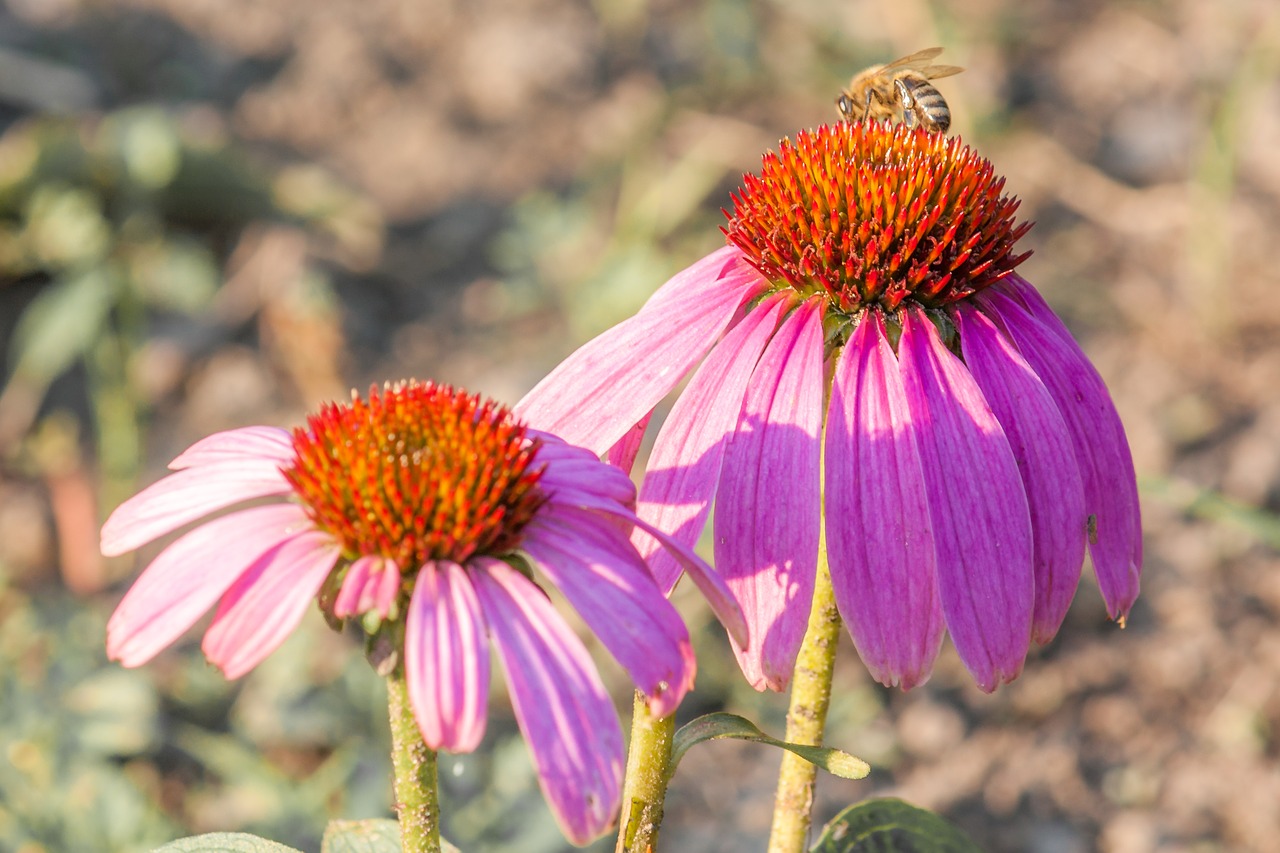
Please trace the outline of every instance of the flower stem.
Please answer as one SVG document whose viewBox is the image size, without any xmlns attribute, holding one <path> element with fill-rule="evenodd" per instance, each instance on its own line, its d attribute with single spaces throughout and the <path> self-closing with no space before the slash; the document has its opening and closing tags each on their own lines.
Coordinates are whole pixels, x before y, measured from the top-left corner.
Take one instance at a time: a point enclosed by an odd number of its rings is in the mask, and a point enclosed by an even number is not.
<svg viewBox="0 0 1280 853">
<path fill-rule="evenodd" d="M 675 728 L 674 715 L 656 719 L 650 711 L 646 697 L 636 690 L 631 731 L 631 738 L 622 799 L 626 823 L 618 837 L 616 853 L 648 853 L 655 850 L 662 819 Z"/>
<path fill-rule="evenodd" d="M 793 679 L 785 738 L 788 742 L 816 746 L 821 745 L 829 706 L 836 648 L 841 628 L 841 621 L 836 605 L 827 558 L 824 530 L 820 538 L 818 568 L 811 612 L 805 637 L 799 653 Z M 799 853 L 807 848 L 817 767 L 790 752 L 784 752 L 777 789 L 768 853 Z"/>
<path fill-rule="evenodd" d="M 411 708 L 403 666 L 399 665 L 388 678 L 388 693 L 396 808 L 404 853 L 440 853 L 441 846 L 436 753 L 424 743 Z"/>
</svg>

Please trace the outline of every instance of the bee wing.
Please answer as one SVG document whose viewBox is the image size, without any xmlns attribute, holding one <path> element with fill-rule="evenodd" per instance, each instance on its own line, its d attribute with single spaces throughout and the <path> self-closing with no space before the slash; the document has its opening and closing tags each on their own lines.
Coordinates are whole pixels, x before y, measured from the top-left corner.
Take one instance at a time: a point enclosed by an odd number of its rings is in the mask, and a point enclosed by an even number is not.
<svg viewBox="0 0 1280 853">
<path fill-rule="evenodd" d="M 916 69 L 925 79 L 937 79 L 954 75 L 962 72 L 965 68 L 961 67 L 946 65 L 930 65 Z"/>
<path fill-rule="evenodd" d="M 921 50 L 888 63 L 880 68 L 881 72 L 890 71 L 903 68 L 915 68 L 920 67 L 943 52 L 943 47 L 933 47 Z"/>
</svg>

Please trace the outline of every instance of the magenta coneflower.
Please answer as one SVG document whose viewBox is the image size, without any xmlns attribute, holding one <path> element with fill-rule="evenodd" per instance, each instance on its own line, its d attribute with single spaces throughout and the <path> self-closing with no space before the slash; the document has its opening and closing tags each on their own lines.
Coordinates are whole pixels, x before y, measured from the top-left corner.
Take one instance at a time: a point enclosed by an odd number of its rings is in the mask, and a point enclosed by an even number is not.
<svg viewBox="0 0 1280 853">
<path fill-rule="evenodd" d="M 695 542 L 715 500 L 714 563 L 738 596 L 750 624 L 750 647 L 734 646 L 745 675 L 758 689 L 786 687 L 810 610 L 824 512 L 828 560 L 839 609 L 868 668 L 881 683 L 909 688 L 928 679 L 945 628 L 979 687 L 989 691 L 1019 674 L 1031 639 L 1046 643 L 1056 632 L 1075 592 L 1087 543 L 1109 614 L 1122 622 L 1138 594 L 1141 547 L 1135 476 L 1121 423 L 1099 375 L 1031 285 L 1011 271 L 1025 258 L 1012 250 L 1029 225 L 1014 223 L 1017 202 L 1002 194 L 1004 180 L 968 146 L 937 134 L 872 122 L 807 130 L 765 157 L 761 174 L 747 176 L 726 230 L 730 244 L 673 277 L 638 313 L 579 349 L 516 405 L 518 415 L 600 453 L 612 450 L 700 362 L 658 434 L 640 494 L 640 514 L 687 545 Z M 656 553 L 651 562 L 664 589 L 676 582 L 680 567 Z"/>
<path fill-rule="evenodd" d="M 286 498 L 207 519 L 164 549 L 138 578 L 108 623 L 108 653 L 126 666 L 139 666 L 176 639 L 217 604 L 202 650 L 231 679 L 245 674 L 278 646 L 315 599 L 333 621 L 359 616 L 402 646 L 405 679 L 414 716 L 427 746 L 458 752 L 474 750 L 485 732 L 490 638 L 505 668 L 516 715 L 530 747 L 543 790 L 569 839 L 583 844 L 610 826 L 618 806 L 624 747 L 617 715 L 585 648 L 534 581 L 535 573 L 557 587 L 645 694 L 655 715 L 671 713 L 692 684 L 695 668 L 686 627 L 656 584 L 630 538 L 637 525 L 634 485 L 623 471 L 549 434 L 528 430 L 497 405 L 446 386 L 413 382 L 387 386 L 347 405 L 329 405 L 294 432 L 257 426 L 214 434 L 174 459 L 172 474 L 118 507 L 102 528 L 102 551 L 117 556 L 214 513 L 257 498 Z M 746 636 L 730 594 L 717 594 L 717 577 L 681 545 L 665 542 L 704 584 L 733 635 Z"/>
</svg>

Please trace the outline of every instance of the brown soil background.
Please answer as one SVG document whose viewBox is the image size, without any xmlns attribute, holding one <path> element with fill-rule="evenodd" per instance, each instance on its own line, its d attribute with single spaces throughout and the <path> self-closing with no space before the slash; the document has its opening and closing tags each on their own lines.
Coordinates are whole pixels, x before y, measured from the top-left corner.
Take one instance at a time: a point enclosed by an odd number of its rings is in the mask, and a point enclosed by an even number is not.
<svg viewBox="0 0 1280 853">
<path fill-rule="evenodd" d="M 1280 273 L 1280 8 L 1270 0 L 1146 2 L 947 0 L 938 3 L 506 0 L 272 0 L 11 0 L 0 8 L 0 49 L 44 58 L 75 73 L 77 114 L 148 102 L 199 114 L 269 164 L 316 162 L 365 195 L 386 225 L 385 241 L 354 260 L 266 228 L 240 239 L 225 300 L 247 299 L 243 322 L 172 370 L 147 439 L 148 483 L 181 446 L 219 427 L 292 422 L 321 401 L 398 376 L 434 377 L 513 401 L 577 344 L 624 316 L 672 272 L 719 244 L 718 215 L 736 181 L 782 135 L 835 118 L 832 97 L 852 70 L 936 43 L 967 72 L 940 84 L 957 117 L 953 129 L 991 158 L 1036 225 L 1025 242 L 1036 252 L 1022 270 L 1064 317 L 1107 380 L 1128 430 L 1142 487 L 1147 550 L 1143 595 L 1123 631 L 1108 621 L 1088 572 L 1060 638 L 1031 657 L 1021 679 L 990 697 L 974 689 L 948 649 L 931 683 L 906 695 L 870 684 L 848 644 L 838 674 L 828 741 L 867 758 L 876 770 L 864 781 L 819 780 L 819 821 L 860 797 L 889 793 L 947 814 L 992 853 L 1195 853 L 1280 850 L 1280 522 Z M 90 555 L 97 518 L 67 508 L 68 491 L 8 466 L 0 483 L 0 565 L 29 596 L 57 596 L 79 583 L 86 606 L 109 612 L 134 564 L 99 570 Z M 664 850 L 762 850 L 779 754 L 761 746 L 719 742 L 696 749 L 682 766 L 668 798 Z M 162 755 L 133 777 L 184 832 L 253 828 L 256 812 L 220 795 L 220 770 L 195 767 L 189 749 L 175 774 Z M 714 629 L 703 628 L 700 680 L 687 713 L 727 706 L 780 735 L 786 699 L 743 689 Z M 468 787 L 472 765 L 459 760 L 451 790 L 464 849 L 557 850 L 543 817 L 521 817 L 504 841 L 467 829 L 511 808 Z M 333 281 L 336 323 L 275 309 L 270 282 L 304 255 Z M 251 739 L 293 785 L 340 747 L 283 739 L 273 747 L 260 725 Z M 3 86 L 4 122 L 57 107 L 55 95 Z M 385 784 L 372 770 L 329 799 L 330 813 L 370 817 L 350 791 Z M 523 755 L 496 733 L 492 773 Z M 691 623 L 706 622 L 693 597 L 680 596 Z M 341 647 L 319 638 L 313 657 Z M 235 701 L 251 702 L 257 673 Z M 504 731 L 499 696 L 492 730 Z M 89 577 L 67 578 L 79 559 Z"/>
</svg>

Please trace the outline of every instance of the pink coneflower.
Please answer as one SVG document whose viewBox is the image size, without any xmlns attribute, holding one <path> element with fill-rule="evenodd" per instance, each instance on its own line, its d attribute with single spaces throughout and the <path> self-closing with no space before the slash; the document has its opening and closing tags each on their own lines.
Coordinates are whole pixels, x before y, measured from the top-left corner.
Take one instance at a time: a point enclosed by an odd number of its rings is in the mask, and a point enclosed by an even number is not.
<svg viewBox="0 0 1280 853">
<path fill-rule="evenodd" d="M 110 656 L 131 667 L 144 663 L 183 634 L 216 603 L 203 651 L 230 679 L 246 674 L 282 642 L 314 599 L 333 621 L 358 617 L 401 647 L 410 704 L 426 745 L 461 753 L 475 749 L 485 732 L 490 638 L 505 668 L 516 716 L 530 746 L 543 790 L 569 839 L 583 844 L 610 826 L 618 806 L 624 747 L 617 715 L 585 648 L 533 580 L 535 573 L 556 586 L 646 695 L 655 715 L 671 713 L 692 684 L 695 668 L 686 627 L 654 581 L 629 538 L 636 527 L 634 486 L 624 472 L 550 435 L 525 429 L 502 407 L 445 386 L 412 382 L 387 386 L 347 405 L 328 405 L 292 433 L 266 426 L 220 432 L 197 443 L 170 463 L 175 472 L 121 505 L 103 526 L 102 551 L 120 555 L 216 512 L 259 498 L 285 498 L 209 518 L 165 548 L 139 577 L 109 621 L 107 646 Z M 716 595 L 717 577 L 681 545 L 668 543 L 688 570 L 701 576 L 732 632 L 744 637 L 730 594 Z"/>
<path fill-rule="evenodd" d="M 824 512 L 828 562 L 840 611 L 871 674 L 883 683 L 908 688 L 928 679 L 945 627 L 978 686 L 987 692 L 1019 675 L 1031 639 L 1046 643 L 1056 632 L 1073 597 L 1087 543 L 1109 614 L 1122 622 L 1138 594 L 1141 547 L 1135 476 L 1121 423 L 1099 375 L 1031 285 L 1011 271 L 1025 258 L 1012 250 L 1029 225 L 1013 222 L 1017 202 L 1002 194 L 1004 181 L 969 146 L 937 134 L 878 123 L 845 123 L 802 133 L 765 157 L 760 175 L 747 175 L 726 230 L 730 244 L 676 275 L 635 315 L 579 349 L 517 404 L 517 414 L 596 452 L 611 451 L 701 361 L 659 432 L 640 493 L 640 514 L 688 545 L 696 541 L 715 500 L 714 563 L 738 596 L 750 624 L 750 648 L 734 645 L 744 674 L 759 689 L 787 686 L 810 608 Z M 677 579 L 679 566 L 657 553 L 651 563 L 665 589 Z"/>
</svg>

